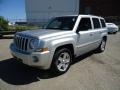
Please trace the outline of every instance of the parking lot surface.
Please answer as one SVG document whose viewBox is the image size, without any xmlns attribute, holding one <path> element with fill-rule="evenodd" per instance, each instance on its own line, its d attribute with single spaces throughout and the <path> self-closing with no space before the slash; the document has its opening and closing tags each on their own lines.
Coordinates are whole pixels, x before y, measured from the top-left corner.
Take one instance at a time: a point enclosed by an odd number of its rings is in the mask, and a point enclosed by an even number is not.
<svg viewBox="0 0 120 90">
<path fill-rule="evenodd" d="M 108 40 L 105 52 L 101 53 L 90 52 L 90 53 L 81 56 L 77 58 L 76 58 L 68 72 L 62 75 L 55 75 L 48 72 L 50 71 L 45 71 L 30 67 L 26 65 L 25 65 L 18 61 L 12 58 L 12 57 L 9 50 L 9 47 L 10 43 L 14 40 L 10 37 L 6 37 L 2 39 L 0 39 L 0 90 L 120 90 L 120 33 L 116 33 L 118 34 L 112 34 L 108 36 Z"/>
</svg>

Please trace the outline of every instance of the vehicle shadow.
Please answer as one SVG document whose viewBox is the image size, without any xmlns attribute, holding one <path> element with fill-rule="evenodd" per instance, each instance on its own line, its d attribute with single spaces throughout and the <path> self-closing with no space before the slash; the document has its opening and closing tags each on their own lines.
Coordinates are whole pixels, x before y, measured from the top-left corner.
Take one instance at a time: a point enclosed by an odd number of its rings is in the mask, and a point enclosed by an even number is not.
<svg viewBox="0 0 120 90">
<path fill-rule="evenodd" d="M 7 83 L 14 85 L 22 85 L 31 84 L 29 83 L 40 81 L 42 79 L 48 79 L 56 77 L 60 76 L 59 75 L 51 73 L 49 70 L 41 70 L 36 68 L 30 67 L 24 64 L 19 61 L 14 59 L 15 58 L 11 58 L 9 59 L 0 61 L 0 79 L 1 79 Z M 93 53 L 94 52 L 89 52 L 91 53 L 88 53 L 77 58 L 76 58 L 72 64 L 72 65 L 76 63 L 81 61 L 82 60 L 83 60 L 88 57 L 92 55 Z"/>
<path fill-rule="evenodd" d="M 10 84 L 17 85 L 23 85 L 38 81 L 40 81 L 40 79 L 46 79 L 54 77 L 53 75 L 49 75 L 49 71 L 41 70 L 36 68 L 30 67 L 18 61 L 13 58 L 11 58 L 9 59 L 0 61 L 0 78 L 4 81 Z"/>
<path fill-rule="evenodd" d="M 76 58 L 74 60 L 72 63 L 72 65 L 73 65 L 83 60 L 88 57 L 89 57 L 94 54 L 99 53 L 95 51 L 90 51 L 92 52 L 89 52 Z"/>
</svg>

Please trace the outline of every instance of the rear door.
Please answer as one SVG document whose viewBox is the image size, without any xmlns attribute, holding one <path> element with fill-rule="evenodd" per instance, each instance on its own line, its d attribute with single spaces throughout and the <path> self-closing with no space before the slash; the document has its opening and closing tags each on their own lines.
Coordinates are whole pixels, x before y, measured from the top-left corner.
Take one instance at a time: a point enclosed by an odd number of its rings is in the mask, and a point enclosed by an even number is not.
<svg viewBox="0 0 120 90">
<path fill-rule="evenodd" d="M 92 19 L 93 29 L 94 30 L 92 30 L 94 34 L 93 37 L 93 45 L 94 43 L 93 47 L 94 49 L 98 47 L 101 41 L 101 36 L 102 30 L 100 22 L 100 19 L 96 17 L 93 17 Z"/>
</svg>

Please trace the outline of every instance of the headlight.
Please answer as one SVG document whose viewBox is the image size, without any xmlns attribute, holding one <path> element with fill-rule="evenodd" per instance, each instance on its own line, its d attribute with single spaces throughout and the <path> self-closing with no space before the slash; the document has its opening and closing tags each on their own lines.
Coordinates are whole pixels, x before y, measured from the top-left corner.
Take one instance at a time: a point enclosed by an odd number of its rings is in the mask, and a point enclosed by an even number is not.
<svg viewBox="0 0 120 90">
<path fill-rule="evenodd" d="M 30 45 L 30 49 L 34 49 L 38 47 L 39 43 L 39 40 L 37 39 L 32 39 L 30 42 L 29 47 Z"/>
</svg>

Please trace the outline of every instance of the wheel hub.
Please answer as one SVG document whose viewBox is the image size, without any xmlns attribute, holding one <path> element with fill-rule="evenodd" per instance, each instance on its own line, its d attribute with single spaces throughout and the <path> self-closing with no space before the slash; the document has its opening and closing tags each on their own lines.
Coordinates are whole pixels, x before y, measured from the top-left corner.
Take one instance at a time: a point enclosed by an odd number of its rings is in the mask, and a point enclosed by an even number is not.
<svg viewBox="0 0 120 90">
<path fill-rule="evenodd" d="M 58 58 L 57 68 L 61 71 L 63 71 L 67 70 L 68 67 L 70 63 L 70 56 L 68 52 L 63 52 L 65 53 L 61 53 Z"/>
</svg>

